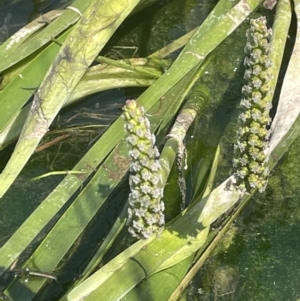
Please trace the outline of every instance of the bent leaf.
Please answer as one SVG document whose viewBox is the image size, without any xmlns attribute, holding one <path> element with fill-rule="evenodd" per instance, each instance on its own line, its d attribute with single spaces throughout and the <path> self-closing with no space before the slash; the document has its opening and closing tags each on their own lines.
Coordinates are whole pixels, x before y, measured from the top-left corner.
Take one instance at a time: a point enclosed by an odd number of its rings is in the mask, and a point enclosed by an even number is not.
<svg viewBox="0 0 300 301">
<path fill-rule="evenodd" d="M 136 5 L 139 1 L 131 1 L 129 5 L 127 1 L 120 2 L 121 1 L 94 1 L 76 25 L 60 50 L 56 58 L 43 81 L 34 98 L 32 106 L 20 138 L 10 159 L 0 177 L 1 186 L 0 191 L 0 197 L 2 197 L 20 172 L 34 151 L 39 142 L 48 130 L 51 123 L 61 108 L 70 96 L 73 90 L 92 62 L 114 32 Z"/>
</svg>

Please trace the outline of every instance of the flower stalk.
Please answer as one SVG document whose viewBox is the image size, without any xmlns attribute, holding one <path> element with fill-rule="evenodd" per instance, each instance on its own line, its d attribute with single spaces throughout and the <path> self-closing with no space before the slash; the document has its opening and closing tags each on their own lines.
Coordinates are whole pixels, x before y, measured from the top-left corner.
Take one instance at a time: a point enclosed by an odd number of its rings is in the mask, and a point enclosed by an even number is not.
<svg viewBox="0 0 300 301">
<path fill-rule="evenodd" d="M 264 151 L 266 149 L 269 132 L 268 127 L 271 121 L 269 116 L 269 112 L 272 106 L 270 94 L 274 92 L 270 90 L 269 82 L 272 77 L 269 70 L 271 63 L 269 56 L 271 29 L 267 29 L 265 16 L 250 20 L 250 29 L 247 30 L 247 43 L 245 47 L 245 52 L 246 56 L 244 63 L 246 69 L 244 76 L 246 83 L 242 88 L 243 98 L 240 103 L 242 111 L 239 117 L 241 125 L 237 132 L 237 141 L 234 146 L 234 155 L 233 164 L 236 183 L 239 189 L 243 192 L 248 191 L 253 188 L 257 188 L 260 192 L 264 191 L 267 184 L 267 178 L 269 171 L 266 166 L 267 158 Z"/>
<path fill-rule="evenodd" d="M 129 183 L 130 187 L 128 215 L 127 223 L 130 234 L 139 239 L 147 239 L 154 233 L 158 232 L 165 222 L 164 217 L 164 204 L 162 200 L 163 194 L 163 184 L 161 172 L 161 166 L 159 160 L 159 152 L 155 145 L 155 136 L 151 134 L 149 121 L 146 117 L 143 108 L 138 106 L 135 100 L 127 100 L 123 110 L 123 117 L 125 121 L 125 130 L 128 134 L 127 141 L 132 148 L 129 153 L 130 159 L 130 170 Z"/>
</svg>

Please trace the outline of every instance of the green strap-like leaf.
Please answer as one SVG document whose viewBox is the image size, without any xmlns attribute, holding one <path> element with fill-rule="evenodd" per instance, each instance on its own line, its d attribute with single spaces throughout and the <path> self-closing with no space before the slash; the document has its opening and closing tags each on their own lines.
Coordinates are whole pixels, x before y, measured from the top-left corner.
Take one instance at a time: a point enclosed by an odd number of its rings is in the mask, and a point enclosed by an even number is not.
<svg viewBox="0 0 300 301">
<path fill-rule="evenodd" d="M 1 59 L 0 64 L 0 72 L 1 72 L 27 57 L 36 51 L 41 47 L 45 45 L 50 42 L 52 38 L 57 36 L 69 27 L 78 21 L 80 17 L 80 13 L 83 14 L 88 7 L 95 1 L 93 0 L 77 0 L 72 4 L 71 9 L 67 9 L 55 20 L 33 38 L 24 43 L 18 47 L 18 51 L 12 53 L 10 49 L 18 40 L 15 36 L 10 39 L 4 44 L 0 46 L 0 55 Z"/>
<path fill-rule="evenodd" d="M 123 119 L 119 118 L 104 134 L 88 153 L 82 159 L 74 168 L 74 170 L 84 170 L 86 173 L 79 176 L 69 175 L 66 178 L 43 202 L 4 246 L 2 254 L 0 252 L 0 267 L 7 267 L 12 260 L 17 257 L 19 252 L 26 247 L 34 237 L 34 233 L 30 233 L 25 237 L 22 236 L 22 228 L 31 229 L 42 229 L 42 225 L 49 221 L 50 214 L 54 215 L 59 209 L 63 205 L 79 186 L 91 174 L 93 166 L 95 169 L 107 154 L 107 147 L 113 147 L 120 139 L 121 143 L 112 151 L 93 177 L 70 206 L 28 261 L 26 267 L 48 271 L 55 269 L 56 267 L 102 205 L 112 193 L 127 171 L 129 163 L 127 159 L 128 153 L 127 141 L 121 139 L 125 134 L 123 127 Z M 185 82 L 189 82 L 190 78 L 182 80 L 166 97 L 162 105 L 158 101 L 149 113 L 151 117 L 151 123 L 154 130 L 158 127 L 163 118 L 169 118 L 175 115 L 173 109 L 179 107 L 183 100 L 181 90 L 184 90 Z M 11 296 L 17 292 L 21 295 L 27 291 L 32 292 L 31 297 L 45 284 L 45 279 L 37 279 L 36 281 L 27 283 L 20 287 L 18 279 L 11 285 L 6 293 Z M 64 232 L 67 233 L 67 239 L 60 234 Z M 8 262 L 5 254 L 10 254 L 10 259 Z M 43 216 L 43 219 L 39 219 L 38 216 Z"/>
<path fill-rule="evenodd" d="M 44 14 L 31 22 L 18 31 L 2 44 L 1 43 L 0 50 L 0 57 L 4 56 L 8 53 L 12 54 L 18 47 L 22 48 L 22 43 L 38 32 L 38 30 L 46 26 L 47 22 L 51 22 L 62 14 L 64 12 L 61 10 L 54 10 Z M 9 60 L 13 58 L 10 56 L 8 61 L 1 62 L 2 64 L 6 63 L 8 67 L 10 65 Z M 19 57 L 19 61 L 23 59 Z M 5 66 L 2 71 L 6 69 Z"/>
<path fill-rule="evenodd" d="M 103 1 L 97 0 L 89 7 L 74 28 L 72 32 L 68 37 L 58 54 L 35 96 L 33 102 L 32 107 L 20 138 L 10 159 L 0 177 L 0 197 L 2 197 L 20 172 L 34 151 L 39 142 L 48 130 L 51 123 L 61 108 L 70 96 L 73 90 L 92 62 L 114 32 L 137 4 L 139 0 L 129 1 Z"/>
<path fill-rule="evenodd" d="M 0 93 L 0 104 L 2 109 L 5 113 L 0 120 L 0 132 L 2 133 L 6 127 L 18 113 L 23 106 L 27 103 L 32 96 L 32 94 L 36 91 L 59 50 L 59 45 L 53 43 L 48 46 L 25 66 L 18 75 L 10 81 L 8 83 Z M 68 35 L 70 30 L 65 32 L 62 36 L 58 38 L 58 42 L 63 42 Z"/>
<path fill-rule="evenodd" d="M 298 79 L 298 75 L 300 66 L 300 59 L 299 55 L 300 47 L 300 0 L 295 0 L 294 8 L 297 18 L 297 29 L 296 38 L 292 54 L 289 61 L 281 91 L 280 97 L 277 108 L 277 112 L 271 126 L 271 133 L 270 146 L 268 150 L 269 155 L 275 148 L 286 134 L 288 130 L 293 124 L 298 117 L 300 110 L 300 87 Z M 271 48 L 272 61 L 274 61 L 279 73 L 279 68 L 285 45 L 285 42 L 288 36 L 289 27 L 291 20 L 291 4 L 289 0 L 281 0 L 277 5 L 277 10 L 281 12 L 276 18 L 274 24 L 274 35 L 276 34 L 273 41 L 274 47 L 274 52 Z"/>
<path fill-rule="evenodd" d="M 94 66 L 90 67 L 73 91 L 65 105 L 69 105 L 77 101 L 82 98 L 97 92 L 103 91 L 115 88 L 134 87 L 139 87 L 150 86 L 155 80 L 151 77 L 144 76 L 139 72 L 132 71 L 104 64 Z M 26 91 L 20 88 L 19 84 L 23 82 L 16 78 L 16 79 L 12 81 L 13 87 L 10 87 L 10 91 L 6 91 L 6 89 L 0 92 L 0 97 L 2 100 L 7 99 L 7 105 L 3 110 L 7 113 L 0 121 L 4 123 L 7 116 L 10 110 L 12 115 L 18 112 L 16 116 L 13 118 L 0 134 L 0 150 L 5 148 L 9 144 L 17 140 L 24 125 L 31 103 L 28 104 L 22 107 L 25 104 L 31 96 L 30 91 Z M 24 74 L 24 78 L 31 74 L 29 86 L 34 87 L 34 83 L 40 83 L 47 70 L 47 66 L 45 56 L 46 52 L 45 52 L 33 60 L 34 65 L 30 65 L 21 73 Z M 147 66 L 147 59 L 130 59 L 132 66 L 139 65 L 139 70 L 144 69 L 149 73 L 153 71 L 162 73 L 158 67 L 155 68 Z M 43 75 L 38 72 L 32 73 L 31 71 L 32 67 L 44 72 Z M 13 102 L 9 101 L 15 92 L 16 97 Z M 59 49 L 57 45 L 52 45 L 48 47 L 54 46 Z M 23 108 L 18 113 L 19 107 Z M 164 61 L 164 63 L 170 63 L 170 61 Z M 49 64 L 54 57 L 54 53 L 52 58 L 49 62 Z"/>
</svg>

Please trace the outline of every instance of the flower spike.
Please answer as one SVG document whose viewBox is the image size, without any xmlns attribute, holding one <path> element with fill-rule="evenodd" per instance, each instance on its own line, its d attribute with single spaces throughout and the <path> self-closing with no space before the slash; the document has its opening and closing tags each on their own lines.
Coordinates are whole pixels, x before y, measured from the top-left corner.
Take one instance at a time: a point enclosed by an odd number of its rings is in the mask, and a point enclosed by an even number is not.
<svg viewBox="0 0 300 301">
<path fill-rule="evenodd" d="M 125 130 L 128 134 L 127 141 L 132 148 L 129 153 L 130 159 L 130 172 L 129 181 L 130 187 L 128 217 L 127 223 L 130 234 L 139 239 L 146 239 L 154 233 L 158 232 L 165 222 L 164 217 L 164 204 L 162 200 L 163 194 L 163 186 L 161 172 L 161 166 L 158 159 L 159 152 L 155 145 L 155 136 L 151 134 L 149 121 L 146 117 L 143 108 L 138 106 L 135 100 L 127 100 L 123 110 L 123 117 L 125 121 Z"/>
<path fill-rule="evenodd" d="M 257 188 L 260 192 L 264 191 L 267 184 L 268 169 L 265 165 L 267 160 L 264 151 L 267 145 L 268 130 L 267 127 L 270 123 L 269 112 L 272 106 L 271 101 L 267 96 L 271 93 L 268 83 L 271 77 L 269 70 L 271 63 L 268 55 L 270 47 L 271 30 L 267 28 L 265 16 L 250 20 L 250 28 L 246 31 L 247 43 L 244 49 L 246 56 L 244 63 L 246 68 L 244 76 L 246 83 L 242 89 L 243 97 L 241 104 L 241 113 L 239 117 L 241 125 L 237 132 L 237 141 L 234 147 L 234 160 L 233 158 L 234 174 L 236 179 L 236 183 L 239 189 L 244 192 L 253 188 Z"/>
</svg>

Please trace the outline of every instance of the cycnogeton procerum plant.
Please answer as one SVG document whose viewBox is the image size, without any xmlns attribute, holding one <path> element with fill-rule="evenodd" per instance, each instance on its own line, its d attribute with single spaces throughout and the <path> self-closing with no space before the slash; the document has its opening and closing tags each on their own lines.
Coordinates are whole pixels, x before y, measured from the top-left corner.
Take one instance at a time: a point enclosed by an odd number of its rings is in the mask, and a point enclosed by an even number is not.
<svg viewBox="0 0 300 301">
<path fill-rule="evenodd" d="M 265 16 L 250 20 L 250 27 L 247 31 L 247 43 L 245 47 L 245 52 L 246 56 L 244 63 L 246 69 L 244 76 L 246 83 L 242 88 L 242 92 L 244 97 L 241 101 L 242 112 L 239 116 L 241 125 L 237 133 L 237 141 L 234 146 L 234 160 L 233 158 L 234 173 L 237 185 L 243 192 L 248 191 L 252 188 L 257 188 L 260 192 L 264 191 L 267 184 L 267 178 L 269 171 L 265 165 L 267 160 L 264 150 L 267 146 L 268 130 L 267 128 L 270 122 L 269 112 L 272 106 L 270 94 L 271 93 L 268 82 L 271 77 L 269 70 L 271 63 L 268 54 L 270 46 L 271 29 L 267 29 Z"/>
<path fill-rule="evenodd" d="M 135 100 L 127 100 L 123 110 L 123 117 L 125 121 L 125 130 L 128 134 L 127 141 L 132 148 L 129 153 L 130 157 L 130 172 L 129 181 L 130 187 L 128 217 L 127 223 L 130 234 L 139 239 L 146 239 L 151 235 L 158 232 L 160 227 L 164 225 L 164 204 L 162 200 L 163 194 L 163 188 L 161 172 L 161 166 L 158 159 L 159 152 L 155 145 L 155 136 L 151 133 L 149 120 L 146 117 L 143 108 L 138 106 Z"/>
</svg>

